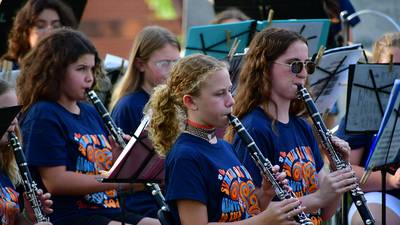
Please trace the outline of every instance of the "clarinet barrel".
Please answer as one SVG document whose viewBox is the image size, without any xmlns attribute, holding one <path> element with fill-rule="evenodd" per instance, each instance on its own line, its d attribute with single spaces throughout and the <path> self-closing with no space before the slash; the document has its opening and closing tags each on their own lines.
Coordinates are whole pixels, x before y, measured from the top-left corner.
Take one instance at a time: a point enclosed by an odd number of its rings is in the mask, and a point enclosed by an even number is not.
<svg viewBox="0 0 400 225">
<path fill-rule="evenodd" d="M 35 215 L 35 219 L 37 223 L 42 222 L 48 222 L 49 220 L 42 211 L 42 205 L 37 195 L 38 188 L 36 183 L 33 180 L 30 173 L 20 142 L 14 132 L 9 132 L 8 137 L 9 143 L 14 152 L 15 158 L 22 180 L 24 190 Z"/>
<path fill-rule="evenodd" d="M 298 85 L 298 94 L 300 98 L 304 101 L 308 112 L 311 116 L 314 125 L 317 130 L 320 137 L 321 141 L 328 153 L 328 154 L 336 169 L 337 170 L 343 169 L 351 166 L 347 161 L 343 160 L 341 156 L 336 152 L 330 139 L 332 135 L 330 131 L 327 128 L 318 110 L 316 105 L 310 95 L 306 88 L 301 85 Z M 365 225 L 375 225 L 375 220 L 366 204 L 367 203 L 363 192 L 358 183 L 356 187 L 350 191 L 351 197 Z"/>
</svg>

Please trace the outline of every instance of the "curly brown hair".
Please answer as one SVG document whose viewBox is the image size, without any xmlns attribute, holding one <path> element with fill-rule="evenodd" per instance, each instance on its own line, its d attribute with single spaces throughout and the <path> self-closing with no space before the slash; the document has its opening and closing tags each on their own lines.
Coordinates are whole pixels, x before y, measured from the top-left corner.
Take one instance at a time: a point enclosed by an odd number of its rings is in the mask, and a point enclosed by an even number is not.
<svg viewBox="0 0 400 225">
<path fill-rule="evenodd" d="M 187 116 L 187 111 L 183 103 L 183 96 L 185 95 L 198 96 L 203 83 L 210 75 L 227 67 L 225 63 L 210 56 L 196 54 L 180 59 L 172 69 L 170 76 L 167 80 L 166 84 L 160 85 L 156 87 L 145 110 L 150 114 L 151 118 L 149 129 L 149 134 L 155 148 L 159 154 L 165 156 L 169 151 L 173 143 L 181 131 L 181 129 L 183 122 Z"/>
<path fill-rule="evenodd" d="M 61 1 L 57 0 L 29 0 L 18 12 L 14 20 L 12 28 L 9 35 L 8 44 L 8 49 L 2 59 L 13 61 L 17 61 L 22 59 L 28 52 L 31 48 L 29 41 L 29 36 L 30 30 L 33 26 L 37 18 L 43 10 L 47 9 L 51 9 L 57 12 L 58 16 L 59 16 L 61 25 L 67 27 L 76 28 L 77 22 L 71 9 Z"/>
<path fill-rule="evenodd" d="M 248 52 L 246 54 L 244 64 L 239 76 L 239 82 L 235 98 L 235 103 L 233 107 L 233 114 L 237 116 L 239 119 L 259 105 L 265 107 L 271 103 L 276 105 L 270 97 L 271 93 L 271 77 L 270 75 L 273 62 L 284 53 L 288 49 L 290 45 L 299 40 L 307 43 L 305 38 L 296 32 L 278 28 L 269 28 L 258 33 L 250 43 Z M 304 104 L 298 99 L 291 101 L 290 114 L 298 114 L 304 112 Z M 230 125 L 224 138 L 229 141 L 233 141 L 234 131 Z M 265 113 L 275 121 L 276 116 L 269 112 Z"/>
<path fill-rule="evenodd" d="M 53 31 L 47 36 L 34 48 L 23 59 L 21 63 L 21 71 L 17 81 L 17 93 L 20 104 L 24 106 L 22 110 L 24 112 L 34 103 L 41 100 L 58 101 L 60 94 L 59 92 L 61 84 L 65 78 L 67 67 L 78 60 L 83 55 L 92 53 L 95 57 L 95 66 L 94 71 L 95 77 L 98 76 L 101 70 L 101 60 L 95 47 L 81 32 L 66 28 L 60 28 Z M 94 81 L 93 86 L 96 85 Z"/>
</svg>

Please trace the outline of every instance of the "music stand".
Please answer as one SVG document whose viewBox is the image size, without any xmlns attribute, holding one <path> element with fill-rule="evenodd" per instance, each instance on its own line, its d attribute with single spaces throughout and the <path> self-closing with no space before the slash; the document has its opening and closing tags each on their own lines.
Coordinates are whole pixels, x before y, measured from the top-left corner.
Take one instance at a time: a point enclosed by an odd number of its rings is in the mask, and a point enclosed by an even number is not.
<svg viewBox="0 0 400 225">
<path fill-rule="evenodd" d="M 14 119 L 18 114 L 22 108 L 22 106 L 18 105 L 16 106 L 6 107 L 0 108 L 0 140 L 6 132 L 8 128 Z"/>
<path fill-rule="evenodd" d="M 140 124 L 123 150 L 116 160 L 108 173 L 108 177 L 100 179 L 101 182 L 114 183 L 145 183 L 146 188 L 150 190 L 152 195 L 156 198 L 157 204 L 161 207 L 157 214 L 162 225 L 168 225 L 170 217 L 168 207 L 165 203 L 165 200 L 157 184 L 155 183 L 162 183 L 164 180 L 164 160 L 155 151 L 145 129 L 150 119 L 148 116 L 144 116 Z M 125 213 L 124 200 L 126 196 L 124 193 L 120 193 L 120 198 L 123 216 Z"/>
<path fill-rule="evenodd" d="M 282 28 L 297 32 L 301 35 L 307 40 L 309 55 L 313 55 L 317 53 L 321 45 L 326 47 L 330 25 L 330 20 L 326 19 L 292 19 L 288 20 L 272 20 L 271 22 L 265 21 L 259 21 L 257 25 L 257 32 L 267 28 Z"/>
<path fill-rule="evenodd" d="M 400 78 L 400 64 L 359 64 L 355 65 L 350 65 L 349 72 L 349 80 L 347 94 L 345 122 L 346 126 L 344 130 L 348 133 L 358 133 L 363 132 L 372 133 L 376 133 L 379 129 L 384 112 L 388 102 L 393 85 L 394 80 Z"/>
<path fill-rule="evenodd" d="M 311 93 L 314 97 L 318 110 L 323 113 L 328 111 L 332 108 L 334 104 L 339 98 L 340 94 L 344 92 L 344 88 L 348 79 L 348 68 L 350 64 L 355 64 L 362 56 L 361 44 L 355 44 L 355 45 L 336 48 L 325 51 L 318 64 L 314 73 L 308 77 L 309 84 Z"/>
<path fill-rule="evenodd" d="M 390 96 L 378 133 L 372 145 L 366 168 L 367 171 L 373 171 L 380 170 L 382 175 L 382 223 L 386 225 L 386 175 L 389 171 L 393 175 L 400 164 L 400 96 L 400 80 L 396 79 L 392 90 Z"/>
<path fill-rule="evenodd" d="M 246 21 L 238 22 L 234 23 L 218 24 L 214 24 L 198 26 L 193 26 L 189 28 L 187 36 L 187 41 L 186 46 L 185 55 L 191 55 L 189 54 L 199 53 L 212 56 L 218 59 L 222 59 L 226 57 L 230 50 L 235 39 L 241 40 L 237 48 L 237 52 L 243 52 L 244 50 L 249 44 L 252 38 L 256 31 L 257 24 L 257 20 L 248 20 Z"/>
</svg>

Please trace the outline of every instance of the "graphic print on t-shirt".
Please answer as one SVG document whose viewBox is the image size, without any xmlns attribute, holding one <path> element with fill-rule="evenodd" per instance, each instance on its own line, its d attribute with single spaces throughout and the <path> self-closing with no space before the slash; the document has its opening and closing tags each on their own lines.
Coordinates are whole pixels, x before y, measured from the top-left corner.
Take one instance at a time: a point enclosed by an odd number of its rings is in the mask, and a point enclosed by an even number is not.
<svg viewBox="0 0 400 225">
<path fill-rule="evenodd" d="M 17 204 L 18 200 L 18 193 L 11 188 L 9 187 L 1 187 L 0 190 L 0 209 L 1 221 L 1 225 L 15 224 L 15 217 L 16 215 L 19 211 L 19 205 Z"/>
<path fill-rule="evenodd" d="M 260 211 L 255 193 L 255 186 L 252 181 L 251 177 L 247 170 L 242 166 L 236 166 L 227 170 L 219 169 L 218 179 L 222 181 L 221 186 L 221 192 L 225 194 L 222 200 L 221 209 L 222 213 L 219 222 L 228 222 L 235 221 L 250 217 L 255 215 L 259 213 Z"/>
<path fill-rule="evenodd" d="M 311 148 L 307 146 L 301 146 L 294 149 L 288 152 L 281 151 L 280 154 L 279 161 L 281 164 L 282 169 L 286 172 L 286 179 L 288 180 L 288 184 L 293 190 L 296 196 L 299 197 L 313 193 L 318 190 L 318 184 L 316 166 L 314 157 Z M 318 211 L 311 213 L 310 217 L 314 224 L 314 225 L 322 223 L 320 216 L 320 209 Z"/>
<path fill-rule="evenodd" d="M 83 135 L 76 133 L 74 135 L 74 140 L 78 143 L 79 147 L 79 151 L 80 155 L 77 157 L 76 168 L 76 172 L 84 174 L 96 175 L 100 174 L 100 170 L 108 171 L 112 165 L 112 156 L 111 147 L 105 136 L 102 134 L 91 135 L 87 134 Z M 85 196 L 86 202 L 79 202 L 78 204 L 80 208 L 119 208 L 119 203 L 117 199 L 117 195 L 115 190 L 109 190 L 109 191 L 90 194 Z"/>
</svg>

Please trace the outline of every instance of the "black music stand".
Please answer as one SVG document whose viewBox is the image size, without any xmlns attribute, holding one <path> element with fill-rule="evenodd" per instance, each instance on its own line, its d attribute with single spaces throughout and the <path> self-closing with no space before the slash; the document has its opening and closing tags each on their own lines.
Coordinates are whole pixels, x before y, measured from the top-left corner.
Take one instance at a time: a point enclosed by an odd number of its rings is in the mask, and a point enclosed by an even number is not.
<svg viewBox="0 0 400 225">
<path fill-rule="evenodd" d="M 139 126 L 134 133 L 132 137 L 114 163 L 108 174 L 107 178 L 103 178 L 99 181 L 109 183 L 143 183 L 147 189 L 156 192 L 161 190 L 154 190 L 159 187 L 154 183 L 162 183 L 164 179 L 164 160 L 155 151 L 145 129 L 149 121 L 149 117 L 145 116 L 142 120 Z M 166 201 L 163 199 L 159 199 L 161 195 L 155 195 L 159 193 L 151 193 L 155 198 L 160 207 L 158 214 L 160 221 L 163 225 L 169 224 L 169 217 L 168 210 L 164 208 L 160 201 Z M 123 216 L 126 213 L 124 203 L 126 195 L 130 193 L 123 192 L 119 193 Z"/>
<path fill-rule="evenodd" d="M 258 21 L 254 20 L 241 21 L 243 22 L 220 24 L 214 24 L 198 26 L 194 26 L 190 27 L 188 31 L 185 55 L 191 55 L 189 54 L 199 53 L 212 56 L 218 59 L 222 59 L 227 56 L 233 44 L 235 39 L 240 40 L 237 50 L 237 52 L 243 52 L 244 48 L 248 46 L 254 35 L 257 30 L 257 22 Z"/>
<path fill-rule="evenodd" d="M 359 132 L 375 133 L 378 131 L 383 115 L 389 99 L 390 93 L 393 87 L 393 82 L 396 78 L 400 78 L 400 64 L 358 64 L 349 66 L 349 81 L 348 85 L 345 121 L 346 126 L 345 129 L 346 133 L 361 133 Z"/>
<path fill-rule="evenodd" d="M 321 58 L 315 72 L 309 76 L 308 80 L 311 92 L 314 98 L 319 111 L 323 113 L 329 111 L 337 100 L 341 93 L 344 92 L 344 84 L 346 84 L 348 76 L 348 68 L 350 64 L 356 64 L 362 55 L 362 51 L 360 43 L 355 45 L 342 47 L 332 49 L 325 52 Z"/>
<path fill-rule="evenodd" d="M 318 0 L 298 1 L 288 0 L 223 0 L 214 0 L 214 9 L 216 13 L 224 10 L 230 7 L 235 7 L 241 10 L 248 16 L 253 19 L 260 20 L 266 20 L 270 9 L 274 10 L 274 18 L 279 19 L 305 19 L 324 18 L 328 18 L 328 17 L 324 10 L 322 2 Z"/>
<path fill-rule="evenodd" d="M 393 88 L 391 92 L 390 99 L 388 103 L 377 135 L 372 145 L 370 155 L 367 162 L 366 170 L 371 171 L 375 171 L 380 170 L 382 175 L 382 224 L 386 225 L 386 174 L 389 173 L 394 174 L 397 168 L 399 168 L 400 162 L 400 141 L 398 137 L 400 137 L 400 80 L 395 80 Z"/>
<path fill-rule="evenodd" d="M 5 134 L 8 128 L 14 119 L 18 114 L 22 108 L 22 106 L 18 105 L 16 106 L 6 107 L 0 108 L 0 138 Z"/>
</svg>

